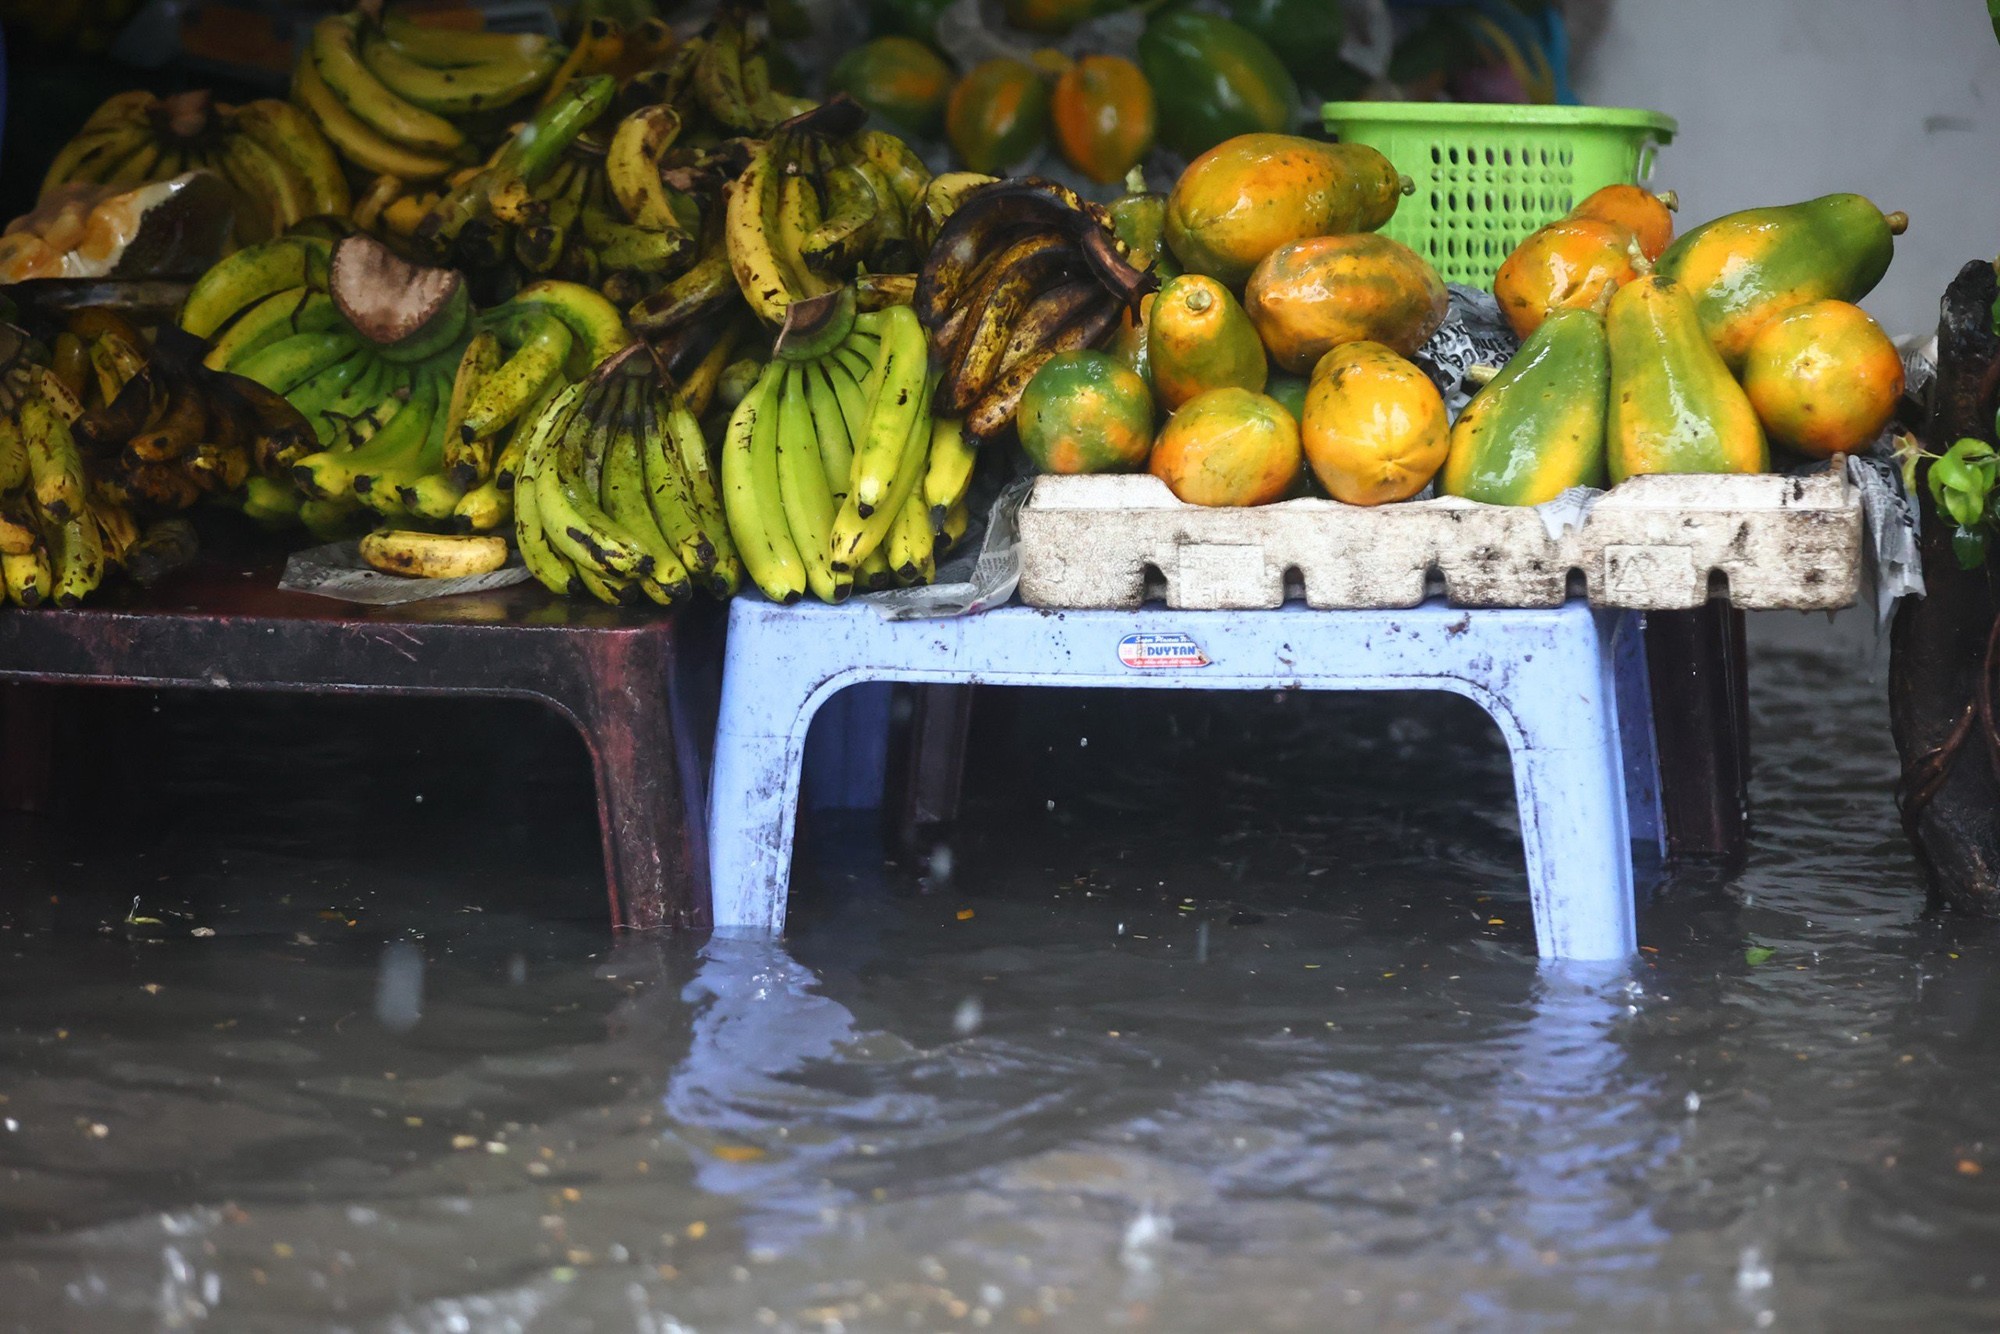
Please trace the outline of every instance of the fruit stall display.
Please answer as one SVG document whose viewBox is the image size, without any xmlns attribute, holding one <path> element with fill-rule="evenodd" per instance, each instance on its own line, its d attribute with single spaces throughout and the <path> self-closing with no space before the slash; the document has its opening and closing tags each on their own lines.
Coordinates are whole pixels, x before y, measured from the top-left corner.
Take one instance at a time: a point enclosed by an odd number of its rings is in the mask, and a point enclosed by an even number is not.
<svg viewBox="0 0 2000 1334">
<path fill-rule="evenodd" d="M 586 20 L 569 40 L 429 27 L 397 14 L 334 14 L 309 28 L 287 101 L 224 106 L 200 95 L 113 97 L 64 150 L 44 187 L 50 200 L 213 176 L 233 217 L 172 319 L 144 329 L 110 309 L 45 310 L 26 298 L 0 344 L 0 552 L 10 602 L 73 605 L 112 567 L 150 578 L 189 549 L 188 511 L 231 507 L 293 545 L 353 538 L 378 569 L 422 578 L 488 572 L 516 558 L 555 593 L 625 604 L 756 590 L 783 602 L 926 582 L 971 527 L 974 473 L 1152 471 L 1186 503 L 1259 506 L 1314 491 L 1355 506 L 1393 505 L 1427 491 L 1515 507 L 1646 473 L 1767 471 L 1773 446 L 1820 458 L 1869 447 L 1901 394 L 1901 361 L 1857 302 L 1881 277 L 1905 220 L 1851 194 L 1728 215 L 1673 238 L 1672 199 L 1629 185 L 1602 189 L 1522 242 L 1492 282 L 1499 308 L 1524 342 L 1453 421 L 1421 353 L 1452 310 L 1447 288 L 1423 256 L 1380 233 L 1411 181 L 1375 149 L 1278 133 L 1264 120 L 1213 119 L 1173 188 L 1097 203 L 1050 179 L 930 170 L 844 94 L 818 104 L 780 90 L 765 19 L 728 11 L 685 40 L 657 21 Z M 35 262 L 62 275 L 69 235 L 41 230 Z"/>
</svg>

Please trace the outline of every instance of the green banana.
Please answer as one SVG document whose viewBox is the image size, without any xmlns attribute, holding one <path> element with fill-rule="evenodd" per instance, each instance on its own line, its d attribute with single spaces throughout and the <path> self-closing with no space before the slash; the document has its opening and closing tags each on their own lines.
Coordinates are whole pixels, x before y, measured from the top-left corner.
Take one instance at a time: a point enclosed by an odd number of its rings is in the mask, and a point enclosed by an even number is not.
<svg viewBox="0 0 2000 1334">
<path fill-rule="evenodd" d="M 281 338 L 241 361 L 233 371 L 283 396 L 334 364 L 357 356 L 363 351 L 359 335 L 349 327 L 335 330 L 294 334 Z"/>
<path fill-rule="evenodd" d="M 561 374 L 574 342 L 569 326 L 551 311 L 532 309 L 512 313 L 505 327 L 518 336 L 514 352 L 480 382 L 465 410 L 460 429 L 463 440 L 476 440 L 489 437 L 511 421 L 539 396 L 550 379 Z"/>
</svg>

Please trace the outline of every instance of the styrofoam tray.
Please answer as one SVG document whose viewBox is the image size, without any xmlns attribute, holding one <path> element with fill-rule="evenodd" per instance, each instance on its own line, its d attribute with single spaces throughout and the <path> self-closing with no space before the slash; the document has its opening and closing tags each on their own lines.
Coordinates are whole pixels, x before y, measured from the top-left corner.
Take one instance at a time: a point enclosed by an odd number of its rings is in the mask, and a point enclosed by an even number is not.
<svg viewBox="0 0 2000 1334">
<path fill-rule="evenodd" d="M 1311 497 L 1251 508 L 1208 508 L 1184 504 L 1151 475 L 1041 476 L 1020 515 L 1021 597 L 1030 605 L 1058 608 L 1135 608 L 1154 596 L 1180 609 L 1248 609 L 1280 606 L 1290 593 L 1317 608 L 1406 607 L 1440 590 L 1454 605 L 1546 608 L 1569 597 L 1574 572 L 1593 605 L 1637 609 L 1688 609 L 1724 592 L 1738 608 L 1820 610 L 1850 606 L 1858 593 L 1863 526 L 1859 495 L 1840 469 L 1807 476 L 1658 475 L 1632 478 L 1595 499 L 1580 523 L 1561 528 L 1537 509 L 1496 506 L 1446 498 L 1367 508 Z"/>
</svg>

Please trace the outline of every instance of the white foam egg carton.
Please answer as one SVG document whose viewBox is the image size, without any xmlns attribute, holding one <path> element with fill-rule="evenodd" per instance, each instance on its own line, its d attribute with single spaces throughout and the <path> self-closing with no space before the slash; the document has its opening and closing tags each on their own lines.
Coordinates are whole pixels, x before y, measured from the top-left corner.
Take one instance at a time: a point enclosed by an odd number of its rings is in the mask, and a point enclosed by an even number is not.
<svg viewBox="0 0 2000 1334">
<path fill-rule="evenodd" d="M 1247 509 L 1186 505 L 1150 474 L 1039 477 L 1020 515 L 1021 598 L 1030 605 L 1054 608 L 1135 608 L 1155 598 L 1178 610 L 1275 608 L 1294 596 L 1320 609 L 1411 607 L 1440 592 L 1453 604 L 1471 607 L 1549 607 L 1578 592 L 1598 607 L 1646 609 L 1694 608 L 1719 595 L 1743 609 L 1827 610 L 1851 605 L 1859 589 L 1864 524 L 1858 490 L 1839 468 L 1813 475 L 1663 475 L 1632 478 L 1588 501 L 1578 492 L 1538 509 L 1496 506 L 1447 497 L 1368 508 L 1308 497 Z"/>
</svg>

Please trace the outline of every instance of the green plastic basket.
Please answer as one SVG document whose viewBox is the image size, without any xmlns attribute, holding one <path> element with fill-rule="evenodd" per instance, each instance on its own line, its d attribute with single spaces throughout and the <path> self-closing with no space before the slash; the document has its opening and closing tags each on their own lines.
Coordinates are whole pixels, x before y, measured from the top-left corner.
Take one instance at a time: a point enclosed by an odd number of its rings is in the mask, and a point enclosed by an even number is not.
<svg viewBox="0 0 2000 1334">
<path fill-rule="evenodd" d="M 1445 279 L 1484 287 L 1519 241 L 1606 184 L 1642 182 L 1650 176 L 1656 147 L 1670 143 L 1678 127 L 1673 117 L 1643 109 L 1458 103 L 1332 102 L 1322 106 L 1324 128 L 1336 139 L 1375 147 L 1416 184 L 1382 232 L 1424 254 Z"/>
</svg>

